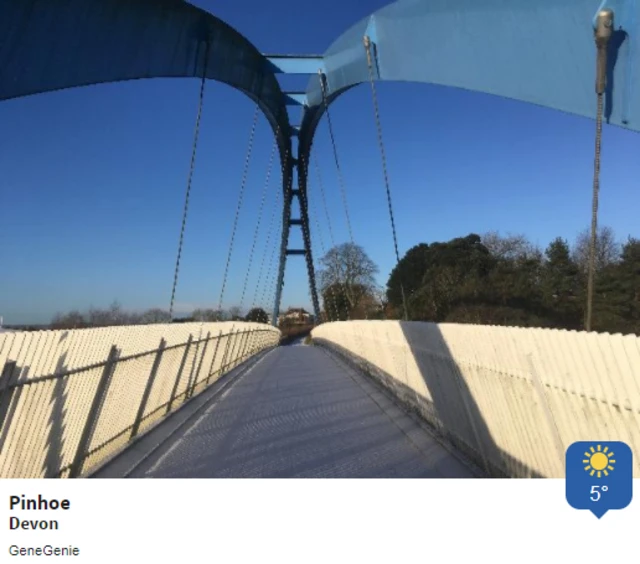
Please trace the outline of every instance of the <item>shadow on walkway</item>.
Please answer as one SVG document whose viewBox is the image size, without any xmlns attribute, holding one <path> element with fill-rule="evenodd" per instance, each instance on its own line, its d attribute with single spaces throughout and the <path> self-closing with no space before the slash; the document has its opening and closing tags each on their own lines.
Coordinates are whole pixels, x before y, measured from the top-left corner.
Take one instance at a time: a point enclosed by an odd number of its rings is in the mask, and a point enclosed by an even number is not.
<svg viewBox="0 0 640 564">
<path fill-rule="evenodd" d="M 420 478 L 475 477 L 474 473 L 442 446 L 414 420 L 401 410 L 374 384 L 362 375 L 355 374 L 318 347 L 279 347 L 238 380 L 191 425 L 138 466 L 130 477 L 177 478 L 260 478 L 331 478 Z"/>
<path fill-rule="evenodd" d="M 338 344 L 318 339 L 319 343 L 337 352 L 348 362 L 365 372 L 389 390 L 405 407 L 414 411 L 431 426 L 436 434 L 469 458 L 491 477 L 516 477 L 539 478 L 543 476 L 496 445 L 480 409 L 448 347 L 437 324 L 417 322 L 399 322 L 405 340 L 432 399 L 421 396 L 403 382 L 359 356 L 355 356 L 348 350 Z M 402 370 L 402 362 L 396 361 L 398 376 Z M 449 377 L 453 371 L 455 378 Z"/>
</svg>

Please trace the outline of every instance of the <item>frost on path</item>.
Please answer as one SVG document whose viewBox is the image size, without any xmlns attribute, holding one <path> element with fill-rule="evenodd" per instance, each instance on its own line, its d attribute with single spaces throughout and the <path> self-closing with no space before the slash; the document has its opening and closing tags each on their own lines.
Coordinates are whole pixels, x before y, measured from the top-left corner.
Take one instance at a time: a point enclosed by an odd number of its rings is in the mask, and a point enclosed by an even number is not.
<svg viewBox="0 0 640 564">
<path fill-rule="evenodd" d="M 468 469 L 360 375 L 355 375 L 317 346 L 290 346 L 274 349 L 236 382 L 199 417 L 139 467 L 131 477 L 165 478 L 250 477 L 403 477 L 466 478 L 474 476 Z"/>
</svg>

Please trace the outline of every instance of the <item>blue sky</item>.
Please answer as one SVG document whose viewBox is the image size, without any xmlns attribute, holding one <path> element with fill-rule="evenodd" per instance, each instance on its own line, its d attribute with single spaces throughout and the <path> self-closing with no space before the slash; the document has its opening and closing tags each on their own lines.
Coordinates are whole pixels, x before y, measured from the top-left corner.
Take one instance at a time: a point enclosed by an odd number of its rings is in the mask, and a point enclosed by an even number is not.
<svg viewBox="0 0 640 564">
<path fill-rule="evenodd" d="M 117 299 L 127 310 L 169 306 L 197 104 L 198 80 L 154 80 L 95 86 L 0 102 L 0 255 L 1 259 L 0 312 L 6 323 L 47 323 L 55 312 L 106 306 Z M 487 95 L 421 84 L 382 84 L 378 90 L 401 255 L 412 245 L 492 230 L 524 234 L 544 248 L 556 235 L 573 240 L 590 219 L 594 121 Z M 177 296 L 177 312 L 217 305 L 253 113 L 252 102 L 225 85 L 208 82 Z M 365 84 L 346 93 L 331 109 L 355 239 L 380 266 L 379 282 L 383 286 L 395 261 L 369 88 Z M 216 2 L 205 0 L 194 2 L 236 27 L 263 52 L 322 53 L 342 30 L 387 2 L 330 0 L 307 8 L 292 0 Z M 605 125 L 599 223 L 611 226 L 621 239 L 639 235 L 637 216 L 640 205 L 640 135 Z M 239 303 L 271 146 L 271 132 L 261 115 L 224 302 L 225 307 Z M 321 168 L 336 242 L 346 242 L 348 234 L 325 120 L 313 149 Z M 310 306 L 304 259 L 289 257 L 282 306 Z M 244 306 L 254 305 L 254 287 L 278 185 L 276 173 L 269 188 L 254 265 Z M 315 174 L 310 181 L 310 198 L 316 214 L 323 219 Z M 257 292 L 257 302 L 271 309 L 272 289 Z M 290 248 L 302 245 L 298 228 L 293 228 Z M 321 253 L 315 220 L 312 224 L 316 258 Z M 328 228 L 324 224 L 320 232 L 326 249 L 330 242 Z"/>
</svg>

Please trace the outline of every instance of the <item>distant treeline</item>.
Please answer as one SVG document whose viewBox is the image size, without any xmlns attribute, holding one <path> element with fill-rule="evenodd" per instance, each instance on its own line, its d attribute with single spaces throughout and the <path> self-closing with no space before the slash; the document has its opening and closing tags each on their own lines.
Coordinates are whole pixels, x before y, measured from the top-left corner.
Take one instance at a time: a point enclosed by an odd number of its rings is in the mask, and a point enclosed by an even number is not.
<svg viewBox="0 0 640 564">
<path fill-rule="evenodd" d="M 325 268 L 318 275 L 324 308 L 323 319 L 403 319 L 403 293 L 409 320 L 583 330 L 585 326 L 588 262 L 590 241 L 589 230 L 584 230 L 571 245 L 563 238 L 556 238 L 543 251 L 522 235 L 501 235 L 491 232 L 481 236 L 474 234 L 444 242 L 418 244 L 409 250 L 393 270 L 382 294 L 376 291 L 372 279 L 378 268 L 358 245 L 342 245 L 331 250 L 322 260 Z M 610 228 L 604 226 L 597 233 L 592 331 L 640 335 L 640 240 L 632 237 L 620 243 Z M 51 324 L 51 329 L 62 329 L 171 322 L 169 312 L 156 308 L 140 313 L 126 312 L 115 302 L 107 309 L 91 309 L 85 314 L 75 311 L 56 315 Z M 188 317 L 172 322 L 244 320 L 268 323 L 268 315 L 262 308 L 254 308 L 243 317 L 238 306 L 227 310 L 197 309 Z M 343 281 L 342 272 L 352 273 Z"/>
<path fill-rule="evenodd" d="M 57 313 L 52 320 L 49 329 L 71 329 L 128 325 L 136 325 L 172 322 L 169 312 L 159 308 L 153 308 L 140 313 L 125 311 L 118 302 L 114 302 L 110 307 L 105 309 L 91 308 L 85 313 L 75 310 L 65 313 Z M 254 308 L 249 311 L 246 316 L 242 316 L 240 307 L 234 306 L 228 310 L 198 309 L 194 310 L 190 316 L 172 319 L 174 323 L 201 321 L 211 322 L 222 321 L 251 321 L 267 323 L 269 318 L 263 308 Z"/>
<path fill-rule="evenodd" d="M 571 247 L 563 238 L 555 238 L 543 252 L 521 235 L 503 237 L 494 232 L 481 236 L 474 234 L 442 243 L 420 244 L 409 250 L 391 273 L 387 286 L 387 318 L 401 318 L 403 308 L 402 293 L 404 289 L 409 320 L 573 329 L 584 330 L 590 232 L 584 231 Z M 599 230 L 596 242 L 595 279 L 592 330 L 611 333 L 640 334 L 640 240 L 630 237 L 623 244 L 617 241 L 612 230 L 606 227 Z"/>
</svg>

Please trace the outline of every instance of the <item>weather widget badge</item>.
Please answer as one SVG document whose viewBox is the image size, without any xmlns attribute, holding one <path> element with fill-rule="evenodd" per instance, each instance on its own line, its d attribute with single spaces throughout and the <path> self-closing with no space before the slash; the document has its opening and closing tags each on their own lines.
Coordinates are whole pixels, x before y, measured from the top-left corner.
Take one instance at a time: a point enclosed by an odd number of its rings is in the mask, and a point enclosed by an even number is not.
<svg viewBox="0 0 640 564">
<path fill-rule="evenodd" d="M 632 451 L 624 442 L 592 442 L 582 441 L 571 444 L 566 452 L 566 499 L 574 509 L 589 510 L 600 519 L 609 510 L 618 510 L 627 507 L 632 500 L 633 472 Z"/>
</svg>

